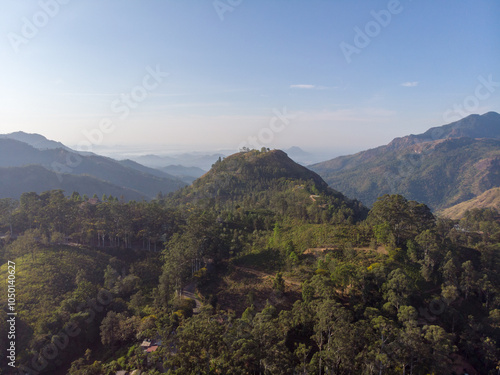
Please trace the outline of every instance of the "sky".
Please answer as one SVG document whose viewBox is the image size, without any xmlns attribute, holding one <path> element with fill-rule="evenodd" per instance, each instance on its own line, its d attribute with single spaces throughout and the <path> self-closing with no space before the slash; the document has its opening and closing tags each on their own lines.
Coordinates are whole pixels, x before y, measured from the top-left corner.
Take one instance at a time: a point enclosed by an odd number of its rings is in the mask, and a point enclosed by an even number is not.
<svg viewBox="0 0 500 375">
<path fill-rule="evenodd" d="M 387 143 L 395 137 L 420 133 L 431 127 L 446 124 L 471 114 L 500 110 L 500 2 L 493 0 L 434 1 L 428 0 L 351 1 L 343 0 L 106 0 L 3 0 L 0 18 L 0 134 L 21 131 L 37 133 L 83 151 L 109 148 L 163 152 L 178 150 L 238 150 L 243 147 L 285 148 L 298 146 L 308 151 L 321 151 L 336 155 L 352 153 Z"/>
</svg>

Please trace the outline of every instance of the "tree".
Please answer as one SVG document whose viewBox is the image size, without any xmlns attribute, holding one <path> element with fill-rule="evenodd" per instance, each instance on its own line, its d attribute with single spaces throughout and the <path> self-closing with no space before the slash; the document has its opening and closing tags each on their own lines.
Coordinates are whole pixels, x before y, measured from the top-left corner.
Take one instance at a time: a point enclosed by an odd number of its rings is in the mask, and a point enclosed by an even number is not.
<svg viewBox="0 0 500 375">
<path fill-rule="evenodd" d="M 10 198 L 4 198 L 0 200 L 0 228 L 4 226 L 8 227 L 12 236 L 13 233 L 13 225 L 12 227 L 13 219 L 13 214 L 18 205 L 18 202 Z"/>
<path fill-rule="evenodd" d="M 291 354 L 285 345 L 286 329 L 276 317 L 276 310 L 273 306 L 268 304 L 263 310 L 254 317 L 253 322 L 252 335 L 256 344 L 257 353 L 256 364 L 258 364 L 260 370 L 267 374 L 290 373 L 291 369 Z"/>
<path fill-rule="evenodd" d="M 408 298 L 410 295 L 412 290 L 410 278 L 399 268 L 392 271 L 388 276 L 388 280 L 383 286 L 384 294 L 384 298 L 398 310 L 399 310 L 400 306 L 406 303 Z"/>
<path fill-rule="evenodd" d="M 101 323 L 100 330 L 101 341 L 103 345 L 108 345 L 114 348 L 119 343 L 125 343 L 134 338 L 140 324 L 141 318 L 134 316 L 130 317 L 125 313 L 117 313 L 114 311 L 109 311 Z"/>
<path fill-rule="evenodd" d="M 365 359 L 366 361 L 365 366 L 369 369 L 370 373 L 378 369 L 378 374 L 385 374 L 385 369 L 389 368 L 394 361 L 393 355 L 397 341 L 398 330 L 394 322 L 384 316 L 378 315 L 377 311 L 373 311 L 374 314 L 371 318 L 368 326 L 369 330 L 363 333 L 369 338 L 369 343 Z"/>
<path fill-rule="evenodd" d="M 398 334 L 397 343 L 395 347 L 395 355 L 403 370 L 403 374 L 406 374 L 407 367 L 409 371 L 409 374 L 413 374 L 414 370 L 426 355 L 426 347 L 422 337 L 422 329 L 419 327 L 417 322 L 418 314 L 414 306 L 401 306 L 398 312 L 398 321 L 403 324 L 403 329 L 400 329 Z"/>
<path fill-rule="evenodd" d="M 374 204 L 368 215 L 367 221 L 374 227 L 377 237 L 384 241 L 388 240 L 390 233 L 394 236 L 395 246 L 400 246 L 406 243 L 407 240 L 413 238 L 422 231 L 430 228 L 435 225 L 435 219 L 430 210 L 426 205 L 413 201 L 409 201 L 401 195 L 386 195 L 379 198 Z"/>
<path fill-rule="evenodd" d="M 31 254 L 32 261 L 36 260 L 35 259 L 35 254 L 40 247 L 40 243 L 43 239 L 40 230 L 31 229 L 26 231 L 7 247 L 7 253 L 12 257 L 20 257 L 26 254 Z"/>
<path fill-rule="evenodd" d="M 462 264 L 462 273 L 460 286 L 465 295 L 466 300 L 472 292 L 476 290 L 477 284 L 477 273 L 471 261 L 469 260 Z"/>
<path fill-rule="evenodd" d="M 30 229 L 34 228 L 36 222 L 36 218 L 40 215 L 41 203 L 40 198 L 37 193 L 33 192 L 23 193 L 20 198 L 20 214 L 22 225 L 25 229 Z"/>
<path fill-rule="evenodd" d="M 450 355 L 455 349 L 452 344 L 451 337 L 442 327 L 434 325 L 427 325 L 423 327 L 423 336 L 428 348 L 428 354 L 422 357 L 428 359 L 428 370 L 437 373 L 446 373 L 450 364 Z"/>
<path fill-rule="evenodd" d="M 331 300 L 324 300 L 316 305 L 316 320 L 313 337 L 320 350 L 317 356 L 318 362 L 318 370 L 321 375 L 325 366 L 334 373 L 348 373 L 354 370 L 354 364 L 352 360 L 355 356 L 358 345 L 356 331 L 351 323 L 353 318 L 349 312 L 339 304 Z"/>
<path fill-rule="evenodd" d="M 111 310 L 101 322 L 100 331 L 101 341 L 103 345 L 110 346 L 114 347 L 120 340 L 121 335 L 120 330 L 120 324 L 122 316 Z"/>
<path fill-rule="evenodd" d="M 302 300 L 306 303 L 308 304 L 313 300 L 315 291 L 314 286 L 312 286 L 309 282 L 305 281 L 307 282 L 302 283 Z"/>
<path fill-rule="evenodd" d="M 273 281 L 273 289 L 277 291 L 279 295 L 281 295 L 285 293 L 285 282 L 282 276 L 282 273 L 280 272 L 279 271 L 276 275 L 275 279 Z"/>
</svg>

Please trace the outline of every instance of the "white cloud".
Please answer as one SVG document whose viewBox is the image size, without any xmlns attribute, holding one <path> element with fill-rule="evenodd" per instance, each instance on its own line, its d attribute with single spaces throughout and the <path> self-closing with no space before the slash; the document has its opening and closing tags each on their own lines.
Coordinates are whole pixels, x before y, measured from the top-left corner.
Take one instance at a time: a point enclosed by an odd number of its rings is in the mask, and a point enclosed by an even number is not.
<svg viewBox="0 0 500 375">
<path fill-rule="evenodd" d="M 414 87 L 418 85 L 419 83 L 418 81 L 414 81 L 412 82 L 405 82 L 401 84 L 401 86 L 406 87 Z"/>
<path fill-rule="evenodd" d="M 315 85 L 305 84 L 296 84 L 294 85 L 290 85 L 290 88 L 307 89 L 313 89 L 317 87 Z"/>
</svg>

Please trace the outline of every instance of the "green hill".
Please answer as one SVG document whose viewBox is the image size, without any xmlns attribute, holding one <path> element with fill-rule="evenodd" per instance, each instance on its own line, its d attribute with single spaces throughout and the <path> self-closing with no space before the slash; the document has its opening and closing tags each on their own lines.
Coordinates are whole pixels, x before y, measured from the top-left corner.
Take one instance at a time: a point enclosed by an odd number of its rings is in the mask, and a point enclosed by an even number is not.
<svg viewBox="0 0 500 375">
<path fill-rule="evenodd" d="M 94 250 L 84 247 L 53 245 L 44 245 L 28 232 L 2 250 L 2 256 L 8 257 L 15 265 L 15 275 L 16 347 L 18 363 L 24 363 L 33 368 L 33 351 L 49 346 L 51 342 L 56 344 L 58 349 L 52 360 L 46 363 L 40 362 L 41 372 L 48 374 L 59 374 L 56 370 L 68 366 L 71 361 L 84 353 L 85 348 L 92 348 L 99 344 L 99 328 L 102 320 L 109 309 L 120 309 L 123 302 L 120 298 L 129 296 L 144 287 L 150 288 L 148 281 L 140 271 L 142 267 L 146 269 L 149 276 L 158 277 L 159 267 L 154 264 L 158 260 L 150 261 L 155 255 L 131 250 Z M 110 283 L 110 277 L 105 275 L 108 265 L 122 272 L 114 274 L 114 281 Z M 4 263 L 0 268 L 0 279 L 7 280 L 8 263 Z M 1 319 L 0 332 L 3 337 L 7 337 L 5 320 Z M 7 299 L 2 299 L 0 306 L 3 311 L 7 311 Z M 0 349 L 6 352 L 5 339 L 0 341 Z M 65 337 L 69 340 L 62 339 L 67 331 L 76 333 Z M 67 328 L 70 322 L 73 328 Z"/>
<path fill-rule="evenodd" d="M 283 215 L 291 215 L 296 217 L 307 218 L 338 214 L 356 219 L 363 218 L 367 211 L 358 201 L 350 200 L 340 193 L 328 187 L 327 183 L 316 173 L 296 163 L 288 157 L 286 153 L 280 150 L 264 151 L 253 151 L 237 153 L 215 163 L 210 171 L 198 179 L 194 181 L 192 185 L 181 190 L 173 195 L 173 202 L 181 202 L 185 204 L 196 204 L 203 207 L 227 208 L 242 207 L 254 209 L 267 209 Z"/>
</svg>

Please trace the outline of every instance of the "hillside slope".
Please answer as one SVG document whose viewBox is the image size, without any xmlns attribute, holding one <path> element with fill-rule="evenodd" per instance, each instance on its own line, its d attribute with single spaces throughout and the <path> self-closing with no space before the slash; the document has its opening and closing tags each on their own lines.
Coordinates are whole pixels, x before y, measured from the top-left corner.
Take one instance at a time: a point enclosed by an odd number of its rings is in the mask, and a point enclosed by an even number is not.
<svg viewBox="0 0 500 375">
<path fill-rule="evenodd" d="M 100 198 L 103 194 L 112 195 L 118 198 L 123 197 L 125 201 L 133 200 L 140 201 L 149 197 L 137 191 L 130 189 L 114 185 L 90 176 L 83 176 L 64 174 L 58 176 L 56 173 L 38 165 L 27 165 L 29 166 L 19 167 L 0 168 L 0 198 L 8 198 L 19 199 L 23 192 L 34 192 L 39 193 L 50 190 L 61 189 L 68 195 L 75 191 L 82 195 L 86 194 L 89 198 L 95 194 Z"/>
<path fill-rule="evenodd" d="M 448 218 L 457 220 L 462 218 L 467 210 L 469 211 L 475 208 L 483 209 L 484 208 L 492 208 L 500 212 L 500 187 L 499 187 L 488 190 L 480 195 L 472 199 L 448 208 L 438 213 L 440 216 Z"/>
<path fill-rule="evenodd" d="M 304 217 L 308 215 L 333 215 L 341 211 L 340 216 L 346 217 L 361 218 L 365 215 L 367 210 L 357 201 L 349 200 L 342 194 L 328 187 L 327 183 L 316 173 L 290 159 L 285 152 L 278 150 L 263 152 L 254 150 L 249 152 L 242 152 L 234 154 L 216 162 L 211 170 L 201 177 L 194 181 L 192 185 L 181 190 L 173 195 L 173 203 L 195 204 L 202 207 L 215 207 L 224 208 L 245 207 L 253 209 L 273 210 L 282 214 L 287 214 Z"/>
<path fill-rule="evenodd" d="M 92 154 L 88 155 L 80 155 L 62 148 L 42 150 L 37 149 L 25 143 L 10 139 L 0 139 L 0 167 L 20 167 L 30 165 L 38 165 L 55 172 L 60 172 L 58 179 L 64 174 L 79 175 L 87 175 L 121 188 L 138 191 L 142 197 L 151 198 L 156 196 L 158 192 L 168 193 L 186 185 L 183 181 L 173 177 L 158 177 L 137 169 L 122 165 L 113 159 Z M 26 187 L 19 185 L 18 190 L 25 191 Z M 29 179 L 29 175 L 22 178 Z"/>
<path fill-rule="evenodd" d="M 387 145 L 348 156 L 344 156 L 313 165 L 311 169 L 320 174 L 331 187 L 342 192 L 348 196 L 361 200 L 364 204 L 371 205 L 383 194 L 401 194 L 408 198 L 425 203 L 435 210 L 449 207 L 479 195 L 487 190 L 500 185 L 499 173 L 500 137 L 500 114 L 492 112 L 480 116 L 472 115 L 454 123 L 431 129 L 423 134 L 397 138 Z"/>
</svg>

